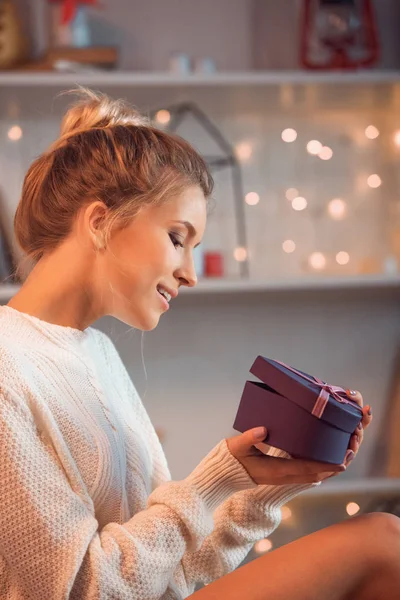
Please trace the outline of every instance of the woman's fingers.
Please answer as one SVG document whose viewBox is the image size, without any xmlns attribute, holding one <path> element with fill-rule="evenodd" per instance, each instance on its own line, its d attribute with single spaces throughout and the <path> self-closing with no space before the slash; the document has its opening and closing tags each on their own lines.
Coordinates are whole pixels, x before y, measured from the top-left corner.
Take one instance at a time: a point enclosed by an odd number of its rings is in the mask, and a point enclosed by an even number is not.
<svg viewBox="0 0 400 600">
<path fill-rule="evenodd" d="M 352 434 L 348 448 L 354 452 L 356 455 L 357 453 L 361 442 L 359 442 L 358 434 L 357 433 L 353 433 L 355 434 Z"/>
<path fill-rule="evenodd" d="M 301 476 L 303 477 L 308 475 L 312 476 L 317 474 L 331 472 L 342 472 L 346 469 L 342 465 L 338 465 L 316 461 L 312 461 L 300 459 L 294 459 L 290 460 L 276 457 L 269 457 L 273 460 L 280 461 L 281 473 L 282 476 Z"/>
<path fill-rule="evenodd" d="M 369 404 L 364 407 L 363 398 L 362 394 L 356 390 L 350 391 L 352 390 L 346 390 L 348 397 L 354 401 L 359 405 L 362 410 L 363 416 L 362 420 L 362 424 L 364 428 L 368 426 L 372 420 L 372 410 Z"/>
<path fill-rule="evenodd" d="M 363 397 L 361 393 L 359 391 L 355 390 L 346 390 L 346 392 L 349 398 L 354 401 L 362 408 L 363 406 Z"/>
<path fill-rule="evenodd" d="M 363 414 L 361 424 L 362 428 L 357 430 L 353 433 L 357 433 L 359 437 L 359 444 L 363 443 L 362 442 L 363 436 L 363 429 L 367 428 L 370 424 L 372 420 L 372 410 L 369 404 L 364 407 L 363 396 L 359 391 L 355 390 L 351 391 L 352 390 L 346 390 L 347 394 L 349 398 L 356 402 L 362 410 Z"/>
<path fill-rule="evenodd" d="M 329 472 L 322 472 L 313 474 L 305 475 L 293 475 L 288 478 L 288 482 L 295 484 L 310 483 L 316 483 L 320 481 L 323 481 L 329 478 L 341 474 L 337 472 L 332 472 L 332 470 Z"/>
<path fill-rule="evenodd" d="M 372 409 L 368 404 L 367 406 L 363 408 L 363 413 L 362 424 L 364 429 L 366 429 L 370 424 L 372 420 Z"/>
</svg>

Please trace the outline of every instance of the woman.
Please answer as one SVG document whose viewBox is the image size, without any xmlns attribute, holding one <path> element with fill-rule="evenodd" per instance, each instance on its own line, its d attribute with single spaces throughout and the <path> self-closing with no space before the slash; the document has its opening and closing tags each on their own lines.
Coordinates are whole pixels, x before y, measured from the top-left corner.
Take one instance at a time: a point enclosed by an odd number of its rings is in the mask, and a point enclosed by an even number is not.
<svg viewBox="0 0 400 600">
<path fill-rule="evenodd" d="M 60 138 L 29 167 L 15 217 L 15 234 L 33 268 L 20 290 L 0 312 L 1 391 L 0 395 L 0 599 L 168 599 L 189 597 L 198 581 L 211 584 L 197 592 L 198 598 L 305 598 L 377 598 L 377 582 L 385 599 L 400 585 L 395 556 L 400 550 L 399 520 L 390 514 L 366 515 L 298 540 L 235 571 L 256 540 L 267 537 L 280 523 L 280 507 L 300 492 L 345 469 L 358 450 L 371 417 L 366 406 L 361 427 L 352 438 L 345 466 L 293 459 L 278 449 L 266 456 L 255 446 L 266 439 L 267 432 L 252 430 L 219 443 L 183 481 L 172 481 L 159 440 L 130 378 L 110 338 L 90 325 L 107 314 L 143 331 L 153 330 L 181 286 L 196 285 L 192 251 L 202 238 L 206 225 L 207 201 L 212 191 L 212 179 L 202 158 L 185 140 L 154 128 L 127 104 L 81 89 L 82 98 L 64 116 Z M 353 392 L 353 398 L 363 405 L 362 395 Z"/>
</svg>

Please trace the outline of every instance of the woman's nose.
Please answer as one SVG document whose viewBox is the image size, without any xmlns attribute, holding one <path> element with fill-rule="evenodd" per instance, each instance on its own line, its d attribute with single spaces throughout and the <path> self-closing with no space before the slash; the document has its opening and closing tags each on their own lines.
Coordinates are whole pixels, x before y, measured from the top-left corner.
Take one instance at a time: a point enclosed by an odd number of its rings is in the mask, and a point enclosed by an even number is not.
<svg viewBox="0 0 400 600">
<path fill-rule="evenodd" d="M 194 287 L 197 283 L 198 281 L 197 276 L 194 270 L 191 274 L 184 273 L 186 274 L 183 277 L 182 274 L 179 278 L 181 282 L 181 285 L 184 285 L 188 287 Z"/>
<path fill-rule="evenodd" d="M 188 264 L 180 268 L 178 275 L 178 279 L 179 279 L 182 285 L 189 287 L 193 287 L 197 284 L 198 280 L 195 269 L 194 264 L 193 257 L 190 257 Z"/>
</svg>

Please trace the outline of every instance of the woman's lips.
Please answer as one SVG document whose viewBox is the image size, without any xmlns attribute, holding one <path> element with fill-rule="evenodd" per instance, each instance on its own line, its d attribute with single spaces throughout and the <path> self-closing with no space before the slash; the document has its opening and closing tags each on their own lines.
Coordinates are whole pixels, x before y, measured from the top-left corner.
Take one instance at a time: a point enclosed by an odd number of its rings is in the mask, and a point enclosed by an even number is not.
<svg viewBox="0 0 400 600">
<path fill-rule="evenodd" d="M 164 296 L 157 290 L 157 294 L 161 300 L 165 309 L 168 310 L 170 308 L 169 304 Z"/>
</svg>

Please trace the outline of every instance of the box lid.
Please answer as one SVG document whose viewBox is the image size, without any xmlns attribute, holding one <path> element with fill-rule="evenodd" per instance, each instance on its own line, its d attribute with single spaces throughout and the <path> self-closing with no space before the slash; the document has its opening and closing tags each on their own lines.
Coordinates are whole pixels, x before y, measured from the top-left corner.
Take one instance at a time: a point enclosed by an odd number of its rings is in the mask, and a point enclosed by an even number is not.
<svg viewBox="0 0 400 600">
<path fill-rule="evenodd" d="M 266 384 L 316 417 L 321 419 L 340 429 L 350 433 L 354 432 L 363 415 L 362 410 L 357 403 L 348 397 L 345 390 L 337 386 L 332 386 L 302 371 L 295 369 L 278 361 L 261 356 L 258 356 L 249 371 Z"/>
</svg>

